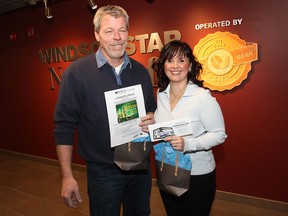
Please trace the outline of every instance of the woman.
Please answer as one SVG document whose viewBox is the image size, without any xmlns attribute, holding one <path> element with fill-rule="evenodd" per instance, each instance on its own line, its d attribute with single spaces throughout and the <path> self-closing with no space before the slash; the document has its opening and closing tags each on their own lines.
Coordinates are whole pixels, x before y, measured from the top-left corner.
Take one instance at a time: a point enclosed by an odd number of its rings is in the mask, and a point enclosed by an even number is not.
<svg viewBox="0 0 288 216">
<path fill-rule="evenodd" d="M 161 196 L 168 216 L 184 215 L 195 216 L 195 215 L 204 216 L 209 215 L 214 198 L 216 189 L 216 177 L 215 170 L 216 166 L 214 157 L 211 148 L 224 142 L 226 137 L 224 121 L 221 109 L 215 98 L 211 96 L 210 91 L 203 88 L 203 81 L 199 79 L 200 74 L 202 67 L 193 54 L 192 50 L 187 43 L 175 40 L 165 45 L 162 49 L 159 57 L 152 66 L 158 77 L 157 109 L 154 115 L 156 123 L 183 118 L 190 117 L 192 122 L 198 122 L 198 126 L 200 125 L 205 129 L 203 133 L 197 135 L 181 137 L 179 136 L 172 136 L 166 137 L 164 141 L 170 142 L 175 150 L 190 154 L 192 166 L 189 191 L 179 197 L 170 194 L 160 190 Z"/>
</svg>

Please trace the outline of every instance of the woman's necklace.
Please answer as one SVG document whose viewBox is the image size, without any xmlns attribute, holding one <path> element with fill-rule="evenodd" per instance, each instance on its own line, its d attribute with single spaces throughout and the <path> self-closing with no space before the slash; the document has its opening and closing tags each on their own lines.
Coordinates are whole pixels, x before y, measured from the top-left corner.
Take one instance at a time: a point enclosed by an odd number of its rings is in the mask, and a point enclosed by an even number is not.
<svg viewBox="0 0 288 216">
<path fill-rule="evenodd" d="M 184 92 L 178 95 L 174 95 L 170 94 L 170 102 L 173 103 L 177 102 L 182 96 L 183 96 Z"/>
<path fill-rule="evenodd" d="M 177 94 L 174 94 L 172 90 L 170 88 L 170 105 L 171 109 L 173 109 L 183 95 L 186 89 L 186 85 L 183 89 L 180 89 Z"/>
</svg>

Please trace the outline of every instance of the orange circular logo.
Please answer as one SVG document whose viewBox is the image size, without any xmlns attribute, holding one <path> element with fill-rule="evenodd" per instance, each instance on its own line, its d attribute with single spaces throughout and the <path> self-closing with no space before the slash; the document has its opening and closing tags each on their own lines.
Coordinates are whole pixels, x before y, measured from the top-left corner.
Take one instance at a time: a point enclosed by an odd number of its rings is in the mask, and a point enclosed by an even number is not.
<svg viewBox="0 0 288 216">
<path fill-rule="evenodd" d="M 204 86 L 212 90 L 220 90 L 218 91 L 230 90 L 236 86 L 240 85 L 242 81 L 246 79 L 249 71 L 251 70 L 251 62 L 258 59 L 257 47 L 257 43 L 247 43 L 236 35 L 229 32 L 217 32 L 212 34 L 208 34 L 205 38 L 201 39 L 198 44 L 194 48 L 194 53 L 199 61 L 203 66 L 203 70 L 200 78 L 204 80 Z"/>
</svg>

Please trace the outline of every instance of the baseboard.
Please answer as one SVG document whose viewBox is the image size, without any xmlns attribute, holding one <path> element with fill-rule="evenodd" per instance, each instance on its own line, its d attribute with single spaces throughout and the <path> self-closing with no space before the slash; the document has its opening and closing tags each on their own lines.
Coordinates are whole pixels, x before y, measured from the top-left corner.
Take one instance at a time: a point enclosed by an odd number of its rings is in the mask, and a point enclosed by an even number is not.
<svg viewBox="0 0 288 216">
<path fill-rule="evenodd" d="M 215 199 L 229 202 L 239 204 L 248 205 L 252 207 L 261 208 L 269 210 L 281 212 L 286 213 L 288 212 L 288 203 L 272 200 L 256 197 L 245 195 L 228 192 L 222 191 L 217 190 L 216 193 Z"/>
<path fill-rule="evenodd" d="M 216 193 L 215 199 L 218 200 L 227 201 L 233 203 L 247 205 L 255 207 L 264 208 L 264 209 L 288 213 L 288 203 L 272 200 L 255 197 L 239 194 L 217 190 Z M 0 149 L 0 154 L 12 156 L 24 159 L 38 162 L 56 166 L 60 166 L 57 160 L 50 159 L 48 158 L 30 155 L 16 152 L 3 149 Z M 77 164 L 72 164 L 73 169 L 75 170 L 82 171 L 86 171 L 86 166 Z M 156 180 L 154 179 L 151 181 L 153 182 L 153 186 L 156 187 Z"/>
<path fill-rule="evenodd" d="M 21 153 L 8 150 L 2 149 L 0 149 L 0 154 L 2 154 L 17 157 L 22 159 L 29 160 L 33 161 L 47 164 L 57 166 L 59 166 L 59 164 L 58 160 L 48 158 L 37 156 Z M 75 164 L 73 162 L 72 167 L 75 170 L 82 171 L 86 171 L 86 167 L 85 165 Z"/>
</svg>

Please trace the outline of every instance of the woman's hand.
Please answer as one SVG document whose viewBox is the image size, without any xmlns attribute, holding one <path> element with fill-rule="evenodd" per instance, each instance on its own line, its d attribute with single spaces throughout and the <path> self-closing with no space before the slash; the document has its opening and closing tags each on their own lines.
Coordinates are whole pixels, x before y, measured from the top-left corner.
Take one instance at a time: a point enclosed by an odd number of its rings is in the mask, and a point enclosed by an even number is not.
<svg viewBox="0 0 288 216">
<path fill-rule="evenodd" d="M 175 150 L 180 151 L 184 151 L 185 145 L 184 139 L 180 136 L 169 136 L 165 138 L 164 141 L 169 142 L 170 142 L 171 145 Z"/>
<path fill-rule="evenodd" d="M 154 113 L 150 112 L 148 113 L 147 114 L 147 115 L 142 117 L 141 119 L 141 123 L 140 121 L 139 125 L 142 129 L 142 131 L 147 133 L 149 132 L 148 125 L 155 124 Z"/>
</svg>

